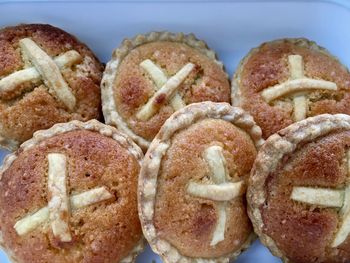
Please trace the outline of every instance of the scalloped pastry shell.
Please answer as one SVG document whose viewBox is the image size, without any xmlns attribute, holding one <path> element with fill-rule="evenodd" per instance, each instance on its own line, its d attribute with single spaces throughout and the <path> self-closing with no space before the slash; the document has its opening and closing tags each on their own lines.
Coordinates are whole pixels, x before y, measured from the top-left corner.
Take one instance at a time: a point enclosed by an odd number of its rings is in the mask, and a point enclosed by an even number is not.
<svg viewBox="0 0 350 263">
<path fill-rule="evenodd" d="M 111 60 L 107 64 L 103 76 L 101 84 L 102 109 L 106 124 L 113 125 L 133 139 L 141 148 L 146 149 L 148 148 L 151 142 L 136 134 L 129 128 L 127 123 L 118 112 L 114 98 L 114 82 L 119 66 L 124 58 L 128 55 L 130 51 L 142 45 L 153 42 L 162 41 L 166 41 L 183 43 L 197 50 L 212 60 L 222 68 L 223 68 L 223 64 L 217 60 L 215 52 L 207 47 L 205 42 L 196 38 L 193 34 L 186 35 L 182 33 L 160 32 L 151 32 L 144 35 L 140 34 L 131 39 L 125 39 L 122 43 L 120 47 L 114 50 Z"/>
<path fill-rule="evenodd" d="M 111 137 L 116 141 L 123 147 L 128 150 L 131 155 L 133 155 L 140 165 L 142 164 L 143 154 L 141 150 L 130 138 L 123 134 L 119 132 L 116 128 L 103 124 L 96 120 L 91 120 L 86 122 L 82 122 L 75 120 L 65 123 L 56 124 L 49 129 L 45 130 L 41 130 L 34 133 L 33 138 L 23 143 L 16 152 L 10 154 L 6 156 L 0 169 L 0 181 L 3 174 L 11 165 L 17 158 L 20 153 L 30 149 L 41 142 L 56 135 L 65 133 L 70 131 L 79 130 L 88 130 L 92 131 L 97 132 L 107 137 Z M 120 261 L 120 263 L 131 263 L 135 262 L 137 255 L 143 250 L 145 241 L 144 243 L 143 237 L 135 246 L 131 251 L 129 255 Z M 6 250 L 6 252 L 9 257 L 12 263 L 16 263 L 15 256 L 10 250 Z M 0 247 L 5 250 L 3 243 L 2 234 L 0 230 Z"/>
<path fill-rule="evenodd" d="M 181 255 L 177 249 L 166 241 L 159 238 L 153 222 L 154 207 L 156 195 L 157 178 L 162 158 L 165 154 L 171 143 L 171 137 L 176 133 L 188 127 L 192 124 L 206 118 L 221 119 L 232 123 L 245 131 L 249 134 L 258 149 L 264 142 L 261 136 L 261 129 L 255 123 L 252 117 L 239 108 L 233 107 L 227 103 L 202 102 L 189 105 L 173 114 L 165 123 L 151 144 L 144 159 L 140 174 L 138 191 L 139 209 L 139 213 L 142 227 L 145 236 L 153 250 L 163 258 L 164 262 L 209 263 L 228 263 L 230 259 L 235 258 L 244 250 L 249 247 L 250 243 L 255 239 L 254 233 L 250 236 L 240 250 L 228 255 L 217 258 L 208 259 L 202 258 L 192 258 Z"/>
<path fill-rule="evenodd" d="M 293 124 L 283 129 L 266 140 L 266 142 L 259 151 L 251 172 L 247 191 L 248 209 L 248 214 L 253 224 L 254 229 L 263 244 L 269 248 L 273 255 L 281 258 L 285 262 L 290 262 L 288 259 L 277 246 L 273 239 L 262 231 L 264 225 L 260 210 L 261 205 L 263 205 L 266 199 L 264 188 L 265 182 L 270 173 L 274 171 L 282 159 L 284 155 L 289 154 L 295 151 L 299 144 L 312 141 L 321 136 L 323 136 L 335 131 L 350 130 L 350 116 L 343 114 L 329 115 L 331 114 L 324 114 L 309 118 Z"/>
</svg>

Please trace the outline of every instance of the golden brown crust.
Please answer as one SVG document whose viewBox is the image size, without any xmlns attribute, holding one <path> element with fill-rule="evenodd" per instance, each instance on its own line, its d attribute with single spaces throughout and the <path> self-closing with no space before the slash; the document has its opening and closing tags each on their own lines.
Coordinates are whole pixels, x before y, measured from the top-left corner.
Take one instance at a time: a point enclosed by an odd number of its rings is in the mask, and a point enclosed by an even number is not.
<svg viewBox="0 0 350 263">
<path fill-rule="evenodd" d="M 215 249 L 209 251 L 205 257 L 198 257 L 199 254 L 207 253 L 204 251 L 193 251 L 193 256 L 189 256 L 187 251 L 183 248 L 176 247 L 168 241 L 158 229 L 156 211 L 156 195 L 158 197 L 160 175 L 164 169 L 164 161 L 175 160 L 177 154 L 183 155 L 185 152 L 178 153 L 173 151 L 169 152 L 175 142 L 182 142 L 188 146 L 188 142 L 184 139 L 175 139 L 183 133 L 191 132 L 192 127 L 196 127 L 201 129 L 202 125 L 213 128 L 211 122 L 215 122 L 215 125 L 225 123 L 232 123 L 235 127 L 232 131 L 228 131 L 227 136 L 235 135 L 242 145 L 246 143 L 247 150 L 249 153 L 251 148 L 251 144 L 258 148 L 263 142 L 260 129 L 254 122 L 250 116 L 240 109 L 232 107 L 226 103 L 201 102 L 189 105 L 175 113 L 167 120 L 151 144 L 146 155 L 140 172 L 138 198 L 139 200 L 139 213 L 144 234 L 151 246 L 153 250 L 161 256 L 165 262 L 228 262 L 230 258 L 236 258 L 241 252 L 241 250 L 247 248 L 253 239 L 253 235 L 247 236 L 241 246 L 233 250 L 227 251 L 227 244 L 225 244 L 218 250 L 225 254 L 215 255 Z M 243 166 L 238 165 L 237 170 L 243 173 L 246 169 L 245 165 L 249 165 L 249 156 L 241 156 L 242 160 Z M 208 208 L 209 215 L 204 215 L 209 217 L 205 220 L 199 215 L 197 219 L 201 218 L 212 228 L 210 220 L 212 217 L 209 203 Z M 197 228 L 197 234 L 202 235 L 204 229 Z M 194 240 L 188 247 L 195 247 L 198 245 Z M 208 244 L 208 233 L 204 233 L 206 242 Z M 176 174 L 176 165 L 173 164 L 174 174 Z M 251 155 L 254 156 L 254 146 Z M 198 135 L 199 137 L 203 138 L 206 136 Z M 249 138 L 247 143 L 245 135 Z M 233 169 L 230 163 L 229 169 Z M 197 131 L 192 131 L 197 134 L 199 132 L 195 129 Z M 246 229 L 243 223 L 242 228 Z M 179 163 L 180 166 L 185 165 Z M 201 167 L 193 167 L 196 169 Z M 181 190 L 179 194 L 181 198 Z M 175 159 L 171 158 L 172 155 Z"/>
<path fill-rule="evenodd" d="M 26 142 L 14 153 L 7 156 L 0 171 L 0 186 L 1 190 L 0 203 L 1 207 L 0 220 L 1 224 L 0 243 L 14 262 L 23 262 L 24 258 L 32 262 L 121 262 L 126 263 L 133 262 L 143 246 L 142 235 L 136 210 L 137 206 L 136 197 L 137 177 L 143 156 L 141 149 L 126 136 L 118 132 L 115 128 L 102 124 L 95 120 L 86 122 L 72 121 L 68 123 L 54 125 L 51 129 L 36 132 L 33 138 Z M 14 222 L 27 214 L 47 205 L 45 172 L 47 167 L 46 153 L 51 151 L 65 152 L 69 165 L 69 180 L 69 195 L 104 185 L 116 198 L 109 200 L 77 210 L 70 216 L 70 225 L 73 235 L 73 242 L 64 245 L 64 250 L 57 248 L 63 245 L 54 241 L 51 234 L 46 232 L 47 224 L 20 238 L 13 229 Z"/>
<path fill-rule="evenodd" d="M 101 85 L 104 117 L 107 123 L 116 126 L 135 140 L 143 149 L 147 149 L 152 139 L 165 121 L 174 111 L 163 98 L 159 102 L 160 111 L 147 121 L 141 121 L 134 115 L 154 92 L 154 84 L 151 78 L 138 66 L 144 59 L 151 59 L 167 73 L 168 77 L 176 74 L 188 61 L 196 65 L 179 89 L 185 103 L 190 103 L 208 100 L 229 102 L 229 83 L 221 62 L 217 61 L 214 52 L 208 48 L 204 42 L 197 39 L 193 35 L 175 34 L 167 32 L 152 32 L 145 35 L 138 35 L 134 38 L 124 40 L 121 46 L 113 52 L 111 61 L 107 64 Z"/>
<path fill-rule="evenodd" d="M 17 26 L 2 28 L 0 34 L 0 79 L 5 77 L 24 68 L 30 67 L 28 58 L 24 57 L 19 46 L 19 40 L 26 38 L 30 38 L 37 44 L 51 57 L 56 57 L 68 51 L 73 50 L 77 51 L 82 59 L 73 65 L 65 67 L 61 71 L 63 77 L 69 86 L 77 100 L 76 106 L 73 111 L 68 110 L 65 105 L 55 97 L 41 81 L 35 80 L 23 83 L 17 91 L 8 91 L 0 93 L 0 133 L 3 140 L 0 141 L 1 145 L 12 150 L 18 147 L 20 143 L 30 138 L 35 130 L 45 129 L 50 127 L 56 123 L 66 122 L 75 119 L 83 121 L 100 118 L 100 90 L 99 85 L 101 80 L 103 67 L 88 47 L 80 42 L 73 36 L 56 27 L 50 25 L 38 24 L 25 24 Z"/>
<path fill-rule="evenodd" d="M 273 102 L 268 103 L 261 97 L 261 92 L 267 88 L 286 81 L 290 76 L 288 61 L 288 56 L 296 54 L 302 56 L 303 60 L 305 76 L 315 79 L 330 81 L 336 83 L 338 87 L 337 91 L 316 90 L 308 92 L 308 100 L 307 116 L 313 116 L 326 113 L 334 114 L 339 113 L 343 113 L 350 114 L 350 108 L 347 106 L 350 102 L 350 75 L 348 70 L 324 48 L 320 47 L 314 42 L 301 38 L 293 39 L 281 39 L 265 43 L 258 47 L 251 50 L 248 54 L 241 62 L 232 80 L 231 100 L 233 105 L 240 107 L 250 112 L 259 126 L 262 128 L 264 138 L 268 137 L 279 130 L 293 123 L 293 113 L 292 96 L 286 96 L 278 99 Z"/>
<path fill-rule="evenodd" d="M 350 128 L 350 116 L 343 114 L 331 115 L 325 114 L 306 119 L 293 124 L 271 136 L 261 148 L 252 169 L 247 192 L 248 206 L 248 214 L 252 221 L 255 230 L 263 244 L 267 246 L 275 256 L 281 257 L 284 262 L 347 262 L 349 258 L 346 242 L 342 248 L 331 248 L 330 244 L 336 231 L 338 218 L 337 213 L 334 209 L 308 207 L 301 203 L 296 203 L 290 200 L 292 186 L 307 186 L 333 188 L 343 187 L 347 177 L 342 163 L 344 151 L 350 144 L 349 132 Z"/>
</svg>

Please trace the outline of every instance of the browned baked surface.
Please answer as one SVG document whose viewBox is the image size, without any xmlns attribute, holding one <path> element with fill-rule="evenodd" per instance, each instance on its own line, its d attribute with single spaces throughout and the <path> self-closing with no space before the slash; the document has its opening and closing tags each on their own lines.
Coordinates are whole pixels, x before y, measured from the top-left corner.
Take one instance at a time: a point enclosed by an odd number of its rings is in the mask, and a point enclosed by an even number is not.
<svg viewBox="0 0 350 263">
<path fill-rule="evenodd" d="M 217 205 L 217 201 L 194 197 L 186 192 L 188 181 L 205 182 L 210 174 L 209 168 L 203 157 L 204 150 L 210 146 L 217 145 L 223 147 L 224 154 L 231 179 L 235 181 L 247 179 L 257 152 L 254 143 L 247 133 L 228 122 L 221 120 L 206 119 L 191 125 L 188 129 L 178 132 L 172 139 L 172 144 L 167 151 L 160 168 L 155 207 L 154 224 L 161 238 L 166 240 L 178 249 L 180 254 L 191 257 L 216 258 L 239 250 L 248 238 L 252 230 L 250 222 L 246 213 L 246 207 L 245 198 L 240 197 L 230 201 L 227 210 L 227 216 L 225 236 L 225 240 L 214 246 L 210 245 L 212 235 L 218 222 Z"/>
<path fill-rule="evenodd" d="M 183 66 L 189 62 L 195 64 L 195 68 L 191 72 L 177 90 L 185 104 L 209 100 L 219 102 L 229 102 L 230 98 L 230 89 L 228 80 L 224 71 L 215 61 L 194 48 L 184 43 L 180 43 L 165 41 L 156 41 L 139 46 L 134 49 L 122 60 L 117 72 L 116 78 L 114 84 L 114 94 L 117 110 L 133 132 L 142 137 L 148 140 L 152 140 L 164 122 L 174 111 L 167 100 L 159 100 L 160 110 L 152 117 L 148 120 L 142 121 L 135 116 L 137 112 L 148 100 L 155 92 L 155 85 L 152 79 L 146 71 L 141 68 L 139 64 L 146 59 L 150 59 L 163 70 L 166 75 L 170 77 L 176 74 Z"/>
<path fill-rule="evenodd" d="M 14 140 L 18 142 L 22 142 L 30 138 L 34 131 L 51 127 L 54 123 L 64 122 L 75 119 L 84 121 L 95 118 L 98 119 L 101 117 L 100 108 L 100 90 L 99 86 L 103 68 L 101 64 L 87 46 L 78 41 L 75 37 L 55 27 L 49 25 L 35 24 L 30 24 L 4 28 L 0 32 L 0 79 L 24 68 L 24 60 L 19 47 L 19 40 L 29 37 L 35 42 L 51 57 L 55 57 L 64 53 L 70 50 L 75 50 L 81 55 L 82 59 L 80 62 L 70 67 L 65 68 L 61 72 L 76 98 L 77 103 L 74 111 L 69 111 L 62 102 L 49 93 L 47 88 L 41 81 L 37 82 L 29 82 L 22 84 L 18 91 L 4 92 L 0 93 L 0 119 L 1 127 L 0 132 L 3 137 Z"/>
<path fill-rule="evenodd" d="M 142 237 L 141 230 L 137 213 L 137 203 L 136 196 L 139 167 L 138 160 L 130 154 L 128 150 L 111 138 L 92 131 L 82 130 L 77 130 L 54 136 L 27 150 L 20 152 L 12 164 L 2 175 L 0 183 L 0 228 L 2 235 L 2 244 L 16 262 L 118 262 L 129 254 Z M 115 196 L 111 199 L 76 210 L 71 214 L 69 223 L 73 238 L 73 242 L 61 246 L 54 241 L 49 226 L 40 226 L 33 231 L 23 236 L 18 236 L 13 227 L 17 220 L 47 205 L 47 173 L 48 169 L 47 154 L 53 152 L 63 153 L 67 156 L 68 164 L 68 194 L 80 193 L 96 187 L 104 186 Z"/>
<path fill-rule="evenodd" d="M 349 166 L 348 153 L 350 145 L 350 118 L 346 115 L 322 115 L 307 119 L 286 128 L 268 139 L 259 152 L 250 177 L 248 192 L 249 215 L 256 231 L 265 245 L 267 245 L 274 254 L 282 258 L 286 262 L 301 263 L 320 262 L 350 262 L 350 240 L 349 236 L 339 245 L 333 247 L 333 242 L 344 220 L 339 208 L 309 204 L 299 201 L 293 200 L 291 196 L 294 187 L 310 187 L 318 189 L 345 189 L 349 183 Z"/>
<path fill-rule="evenodd" d="M 301 55 L 303 59 L 304 69 L 304 75 L 309 78 L 326 80 L 336 83 L 338 87 L 337 91 L 314 90 L 308 92 L 308 103 L 307 116 L 313 116 L 325 113 L 345 113 L 350 114 L 350 75 L 348 71 L 337 59 L 333 57 L 324 49 L 318 46 L 313 42 L 303 39 L 283 39 L 265 43 L 250 52 L 242 61 L 233 79 L 233 92 L 232 101 L 233 105 L 241 107 L 252 114 L 256 122 L 262 129 L 264 139 L 293 122 L 293 108 L 291 96 L 284 96 L 272 102 L 268 103 L 261 97 L 261 92 L 267 88 L 286 81 L 290 75 L 288 63 L 288 55 Z"/>
</svg>

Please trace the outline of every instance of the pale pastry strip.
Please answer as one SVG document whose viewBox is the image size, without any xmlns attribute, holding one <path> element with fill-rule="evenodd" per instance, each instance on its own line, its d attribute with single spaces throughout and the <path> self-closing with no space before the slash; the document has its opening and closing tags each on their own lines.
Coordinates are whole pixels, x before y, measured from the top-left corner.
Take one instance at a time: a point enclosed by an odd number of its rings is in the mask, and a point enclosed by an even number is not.
<svg viewBox="0 0 350 263">
<path fill-rule="evenodd" d="M 241 182 L 233 183 L 227 183 L 211 185 L 209 183 L 208 185 L 196 183 L 194 182 L 190 182 L 187 189 L 187 192 L 192 195 L 197 197 L 204 198 L 217 201 L 229 201 L 239 196 L 241 192 L 243 184 L 242 180 Z"/>
<path fill-rule="evenodd" d="M 157 110 L 158 110 L 157 103 L 156 101 L 159 96 L 165 96 L 166 98 L 170 98 L 171 96 L 176 90 L 179 86 L 186 78 L 194 68 L 194 64 L 190 63 L 188 63 L 175 74 L 175 75 L 168 79 L 166 83 L 158 90 L 155 93 L 148 101 L 140 110 L 136 115 L 137 118 L 141 120 L 147 120 L 154 115 Z"/>
<path fill-rule="evenodd" d="M 342 221 L 340 227 L 337 232 L 332 244 L 332 247 L 336 247 L 343 243 L 346 239 L 348 236 L 350 232 L 350 186 L 347 186 L 344 193 L 344 204 L 340 212 L 340 215 L 342 215 Z"/>
<path fill-rule="evenodd" d="M 83 192 L 79 194 L 73 195 L 70 199 L 71 208 L 74 210 L 81 208 L 112 198 L 114 196 L 104 187 L 98 187 L 85 192 Z"/>
<path fill-rule="evenodd" d="M 156 85 L 156 91 L 160 88 L 166 83 L 168 79 L 167 77 L 161 69 L 154 63 L 151 60 L 147 59 L 140 63 L 140 66 L 149 74 Z M 170 101 L 172 108 L 176 111 L 186 106 L 180 95 L 176 92 L 175 93 Z"/>
<path fill-rule="evenodd" d="M 307 97 L 303 94 L 298 94 L 300 95 L 296 95 L 293 97 L 293 101 L 294 117 L 294 121 L 300 121 L 306 118 L 307 112 L 308 103 L 307 102 Z"/>
<path fill-rule="evenodd" d="M 108 200 L 114 196 L 104 187 L 99 187 L 71 196 L 70 199 L 70 206 L 72 211 L 103 201 Z M 49 219 L 49 207 L 43 207 L 35 213 L 28 215 L 16 222 L 14 227 L 18 235 L 24 235 L 32 231 Z"/>
<path fill-rule="evenodd" d="M 56 94 L 57 98 L 63 102 L 67 107 L 68 109 L 73 110 L 76 104 L 76 99 L 70 88 L 64 79 L 58 67 L 54 61 L 33 41 L 29 38 L 25 38 L 18 41 L 22 51 L 26 54 L 36 69 L 40 74 L 45 84 L 51 90 Z"/>
<path fill-rule="evenodd" d="M 204 157 L 210 169 L 211 173 L 211 178 L 215 184 L 222 184 L 226 182 L 226 172 L 227 174 L 226 162 L 222 152 L 222 147 L 218 146 L 212 146 L 207 148 L 204 152 Z M 218 204 L 217 210 L 218 218 L 217 224 L 213 233 L 212 239 L 210 245 L 214 246 L 221 241 L 224 240 L 224 237 L 226 225 L 226 212 L 227 202 L 223 202 Z"/>
<path fill-rule="evenodd" d="M 167 81 L 168 79 L 166 75 L 164 73 L 161 68 L 160 68 L 148 58 L 140 63 L 140 66 L 149 74 L 156 85 L 156 90 L 157 90 L 163 86 Z"/>
<path fill-rule="evenodd" d="M 18 235 L 24 235 L 32 231 L 42 224 L 43 223 L 49 218 L 49 209 L 48 207 L 44 207 L 34 213 L 26 216 L 15 223 L 14 227 Z"/>
<path fill-rule="evenodd" d="M 342 216 L 342 222 L 340 227 L 338 231 L 332 244 L 332 247 L 336 247 L 342 244 L 347 238 L 350 232 L 350 186 L 347 186 L 344 192 L 344 203 L 340 211 L 340 215 Z M 349 176 L 350 174 L 350 150 L 347 150 L 346 154 L 347 160 L 347 170 Z"/>
<path fill-rule="evenodd" d="M 15 90 L 23 83 L 33 81 L 37 81 L 41 79 L 41 75 L 36 69 L 35 67 L 31 67 L 15 72 L 10 75 L 0 79 L 0 92 L 6 92 Z M 74 64 L 81 60 L 80 54 L 75 50 L 71 50 L 53 59 L 60 70 L 66 67 L 69 67 Z"/>
<path fill-rule="evenodd" d="M 232 183 L 226 182 L 226 178 L 228 177 L 228 173 L 222 147 L 218 146 L 209 146 L 204 152 L 203 156 L 210 169 L 210 175 L 212 180 L 215 184 L 201 184 L 193 182 L 190 182 L 187 188 L 187 193 L 199 197 L 209 199 L 215 201 L 220 201 L 217 205 L 217 224 L 213 233 L 210 245 L 213 246 L 224 240 L 226 226 L 226 222 L 227 214 L 226 215 L 227 202 L 235 198 L 241 194 L 243 182 L 238 182 Z"/>
<path fill-rule="evenodd" d="M 50 153 L 48 156 L 48 190 L 49 198 L 48 202 L 49 214 L 49 218 L 53 234 L 56 237 L 62 242 L 70 242 L 72 239 L 69 227 L 69 219 L 70 215 L 69 202 L 67 194 L 67 173 L 66 158 L 64 154 L 54 153 Z"/>
<path fill-rule="evenodd" d="M 299 121 L 305 119 L 307 114 L 307 106 L 308 108 L 307 98 L 305 94 L 298 94 L 294 96 L 293 97 L 293 104 L 294 114 L 293 112 L 294 121 Z M 303 78 L 304 76 L 304 72 L 303 61 L 302 56 L 298 55 L 289 55 L 288 58 L 289 65 L 290 71 L 290 79 L 294 79 Z"/>
<path fill-rule="evenodd" d="M 290 79 L 295 79 L 302 78 L 304 77 L 304 73 L 303 60 L 302 56 L 298 55 L 289 55 L 288 58 L 289 65 L 290 71 Z"/>
<path fill-rule="evenodd" d="M 344 190 L 327 189 L 323 188 L 301 187 L 293 187 L 291 195 L 291 199 L 299 202 L 303 202 L 308 204 L 321 206 L 328 207 L 332 207 L 339 208 L 343 206 L 344 194 Z"/>
<path fill-rule="evenodd" d="M 207 148 L 204 152 L 204 157 L 207 163 L 210 168 L 212 175 L 211 175 L 214 182 L 214 183 L 219 184 L 225 183 L 226 179 L 227 170 L 226 166 L 226 162 L 222 152 L 222 147 L 218 146 L 212 146 Z"/>
<path fill-rule="evenodd" d="M 225 239 L 224 234 L 225 234 L 226 222 L 227 218 L 226 207 L 226 202 L 224 203 L 219 203 L 217 206 L 218 221 L 216 227 L 214 231 L 210 245 L 213 246 L 214 246 Z"/>
<path fill-rule="evenodd" d="M 289 80 L 288 81 L 263 90 L 261 94 L 264 99 L 268 103 L 275 99 L 287 94 L 304 91 L 311 90 L 320 90 L 318 89 L 327 90 L 337 90 L 337 86 L 336 83 L 328 81 L 306 78 L 299 78 L 301 79 Z"/>
</svg>

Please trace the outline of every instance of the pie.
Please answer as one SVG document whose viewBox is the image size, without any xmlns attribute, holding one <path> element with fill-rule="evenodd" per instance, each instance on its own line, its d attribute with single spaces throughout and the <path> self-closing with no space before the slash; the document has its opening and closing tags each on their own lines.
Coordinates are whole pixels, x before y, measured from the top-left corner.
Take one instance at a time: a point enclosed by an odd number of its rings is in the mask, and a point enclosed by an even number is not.
<svg viewBox="0 0 350 263">
<path fill-rule="evenodd" d="M 17 149 L 19 144 L 32 137 L 33 133 L 38 130 L 50 128 L 53 124 L 69 121 L 75 119 L 83 121 L 101 118 L 100 107 L 101 103 L 99 86 L 101 80 L 103 67 L 89 48 L 80 42 L 73 36 L 56 27 L 42 24 L 25 24 L 17 26 L 0 29 L 0 145 L 11 150 Z"/>
<path fill-rule="evenodd" d="M 112 59 L 107 64 L 101 84 L 103 111 L 106 123 L 115 126 L 128 135 L 145 150 L 157 133 L 167 118 L 174 112 L 188 104 L 203 101 L 230 102 L 230 88 L 228 79 L 221 62 L 217 61 L 215 53 L 207 47 L 205 43 L 195 38 L 192 34 L 188 35 L 165 32 L 153 32 L 145 35 L 139 35 L 132 39 L 127 39 L 113 52 Z"/>
<path fill-rule="evenodd" d="M 301 38 L 294 39 L 282 39 L 265 43 L 251 51 L 241 62 L 232 80 L 232 105 L 241 107 L 252 115 L 262 130 L 264 139 L 268 137 L 284 127 L 308 117 L 327 113 L 331 114 L 342 113 L 350 114 L 350 73 L 341 63 L 326 50 L 320 47 L 314 42 Z"/>
<path fill-rule="evenodd" d="M 142 233 L 137 210 L 137 180 L 143 155 L 142 150 L 126 136 L 118 132 L 115 128 L 102 124 L 95 120 L 84 122 L 74 120 L 68 123 L 54 125 L 51 129 L 36 132 L 33 138 L 23 143 L 17 151 L 6 158 L 0 172 L 0 243 L 13 262 L 112 262 L 134 262 L 135 257 L 142 249 L 143 244 Z"/>
<path fill-rule="evenodd" d="M 260 129 L 254 122 L 252 117 L 239 108 L 232 107 L 227 103 L 202 102 L 189 105 L 173 114 L 164 124 L 148 149 L 140 173 L 138 193 L 140 219 L 144 234 L 152 248 L 166 262 L 229 262 L 230 258 L 236 258 L 242 250 L 246 249 L 254 238 L 251 224 L 246 211 L 245 190 L 248 177 L 259 147 L 263 142 Z"/>
<path fill-rule="evenodd" d="M 248 212 L 254 226 L 255 232 L 259 235 L 260 239 L 271 251 L 275 255 L 282 258 L 284 262 L 296 262 L 301 263 L 350 262 L 350 156 L 350 116 L 343 114 L 322 114 L 293 124 L 271 136 L 261 148 L 258 154 L 252 170 L 247 192 L 248 206 Z"/>
</svg>

